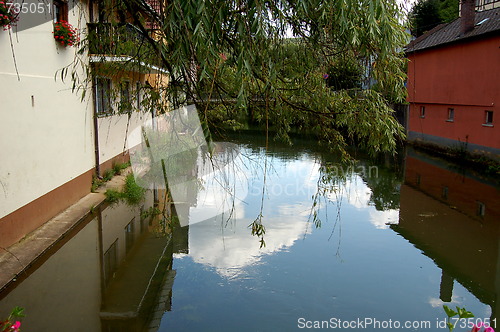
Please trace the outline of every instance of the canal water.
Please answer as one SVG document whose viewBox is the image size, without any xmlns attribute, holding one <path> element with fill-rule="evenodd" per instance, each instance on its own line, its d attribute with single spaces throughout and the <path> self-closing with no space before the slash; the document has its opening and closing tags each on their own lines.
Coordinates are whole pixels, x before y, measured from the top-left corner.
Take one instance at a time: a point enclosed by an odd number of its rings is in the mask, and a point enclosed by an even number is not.
<svg viewBox="0 0 500 332">
<path fill-rule="evenodd" d="M 176 193 L 168 193 L 163 189 L 148 190 L 144 203 L 134 207 L 121 202 L 98 210 L 44 258 L 44 262 L 19 279 L 17 286 L 0 296 L 0 314 L 5 317 L 15 305 L 24 307 L 23 331 L 286 331 L 313 328 L 377 331 L 397 328 L 404 330 L 446 331 L 444 305 L 463 307 L 475 314 L 474 320 L 457 321 L 457 331 L 465 331 L 471 322 L 490 322 L 494 327 L 499 314 L 498 297 L 500 293 L 500 192 L 498 186 L 476 174 L 469 173 L 439 159 L 407 148 L 397 159 L 372 160 L 359 155 L 356 165 L 341 163 L 336 156 L 322 152 L 311 142 L 297 139 L 290 148 L 271 142 L 267 148 L 259 135 L 232 138 L 232 144 L 218 144 L 216 159 L 223 164 L 207 172 L 205 167 L 214 161 L 199 161 L 184 173 L 191 176 Z"/>
</svg>

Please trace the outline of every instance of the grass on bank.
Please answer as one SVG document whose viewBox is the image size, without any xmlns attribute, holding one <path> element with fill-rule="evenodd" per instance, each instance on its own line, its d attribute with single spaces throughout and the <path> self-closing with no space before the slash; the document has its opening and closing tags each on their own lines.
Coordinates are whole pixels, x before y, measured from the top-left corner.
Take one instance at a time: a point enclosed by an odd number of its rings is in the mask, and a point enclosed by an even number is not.
<svg viewBox="0 0 500 332">
<path fill-rule="evenodd" d="M 104 184 L 109 181 L 116 175 L 121 175 L 122 171 L 128 167 L 130 166 L 130 162 L 125 162 L 127 163 L 115 163 L 113 164 L 111 169 L 106 170 L 103 175 L 102 178 L 98 178 L 97 176 L 93 175 L 92 183 L 91 188 L 91 192 L 96 192 L 97 189 Z"/>
<path fill-rule="evenodd" d="M 125 183 L 124 187 L 121 192 L 114 189 L 108 189 L 105 193 L 106 197 L 106 201 L 110 203 L 116 203 L 120 201 L 124 201 L 130 205 L 136 205 L 140 203 L 144 200 L 145 194 L 145 189 L 136 184 L 133 173 L 126 176 Z"/>
</svg>

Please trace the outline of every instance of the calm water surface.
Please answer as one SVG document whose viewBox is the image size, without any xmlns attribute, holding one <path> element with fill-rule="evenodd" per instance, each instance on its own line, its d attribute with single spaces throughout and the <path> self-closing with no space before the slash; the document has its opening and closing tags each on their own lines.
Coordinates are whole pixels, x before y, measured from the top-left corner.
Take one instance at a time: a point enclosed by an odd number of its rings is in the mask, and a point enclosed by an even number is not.
<svg viewBox="0 0 500 332">
<path fill-rule="evenodd" d="M 403 161 L 377 163 L 364 159 L 354 166 L 340 165 L 334 156 L 315 152 L 310 143 L 298 140 L 294 147 L 270 147 L 267 152 L 257 137 L 237 139 L 238 155 L 231 149 L 231 162 L 187 186 L 175 205 L 164 201 L 164 191 L 148 192 L 144 207 L 132 207 L 122 204 L 107 207 L 82 224 L 63 246 L 47 257 L 44 264 L 35 269 L 0 301 L 0 311 L 4 316 L 14 305 L 25 306 L 24 331 L 285 331 L 320 325 L 325 328 L 381 330 L 399 326 L 403 330 L 445 331 L 443 305 L 466 307 L 480 320 L 495 320 L 499 313 L 497 302 L 500 286 L 499 232 L 500 208 L 498 187 L 474 174 L 467 174 L 442 161 L 410 150 Z M 257 219 L 265 228 L 263 248 L 259 236 L 252 235 L 251 225 Z M 147 217 L 143 214 L 155 201 L 166 216 Z M 221 148 L 218 155 L 225 157 L 228 152 Z M 195 169 L 205 167 L 199 162 Z"/>
</svg>

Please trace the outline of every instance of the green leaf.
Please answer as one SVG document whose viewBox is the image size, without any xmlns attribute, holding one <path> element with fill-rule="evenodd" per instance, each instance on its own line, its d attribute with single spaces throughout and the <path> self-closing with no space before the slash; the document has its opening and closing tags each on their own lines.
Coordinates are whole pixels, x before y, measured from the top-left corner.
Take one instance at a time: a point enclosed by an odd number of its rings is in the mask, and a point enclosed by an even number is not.
<svg viewBox="0 0 500 332">
<path fill-rule="evenodd" d="M 459 308 L 458 306 L 456 307 L 459 317 L 462 318 L 471 318 L 475 316 L 469 311 L 468 311 L 464 308 Z"/>
<path fill-rule="evenodd" d="M 16 317 L 24 317 L 24 308 L 16 306 L 12 309 L 11 316 Z"/>
<path fill-rule="evenodd" d="M 452 317 L 456 316 L 458 313 L 451 309 L 446 305 L 443 305 L 443 308 L 447 316 L 451 318 Z"/>
</svg>

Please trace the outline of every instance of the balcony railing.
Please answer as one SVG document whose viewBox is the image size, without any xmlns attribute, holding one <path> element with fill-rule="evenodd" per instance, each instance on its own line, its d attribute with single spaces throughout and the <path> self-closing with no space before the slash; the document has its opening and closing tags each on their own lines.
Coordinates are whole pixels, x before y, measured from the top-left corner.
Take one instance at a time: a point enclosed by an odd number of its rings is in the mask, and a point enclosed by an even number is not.
<svg viewBox="0 0 500 332">
<path fill-rule="evenodd" d="M 94 55 L 117 56 L 127 56 L 132 57 L 138 60 L 150 62 L 153 60 L 153 49 L 146 39 L 136 27 L 128 23 L 116 25 L 109 23 L 88 23 L 88 32 L 89 54 Z"/>
</svg>

